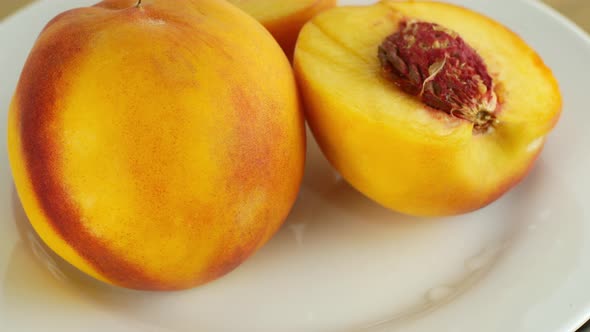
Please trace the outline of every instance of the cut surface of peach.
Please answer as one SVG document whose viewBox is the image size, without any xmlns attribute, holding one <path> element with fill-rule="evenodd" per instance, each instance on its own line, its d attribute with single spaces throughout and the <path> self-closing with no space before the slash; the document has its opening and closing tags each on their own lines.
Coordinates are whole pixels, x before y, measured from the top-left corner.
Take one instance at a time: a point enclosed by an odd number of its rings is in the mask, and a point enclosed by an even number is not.
<svg viewBox="0 0 590 332">
<path fill-rule="evenodd" d="M 336 5 L 336 0 L 237 0 L 228 0 L 232 3 L 252 16 L 265 26 L 281 46 L 289 58 L 291 58 L 299 32 L 303 25 L 318 13 Z"/>
<path fill-rule="evenodd" d="M 374 5 L 336 8 L 318 15 L 302 28 L 295 54 L 294 65 L 306 108 L 308 122 L 326 157 L 351 185 L 380 204 L 406 214 L 426 216 L 453 215 L 478 209 L 494 201 L 520 181 L 528 172 L 542 149 L 547 136 L 558 120 L 561 110 L 561 98 L 556 80 L 538 55 L 518 36 L 500 24 L 482 15 L 461 7 L 443 3 L 412 1 L 383 1 Z M 378 48 L 386 38 L 399 30 L 402 23 L 407 21 L 433 23 L 457 34 L 480 55 L 493 79 L 498 105 L 494 112 L 496 121 L 490 129 L 481 133 L 476 132 L 472 122 L 428 106 L 417 97 L 407 93 L 383 75 L 382 65 L 377 55 Z"/>
</svg>

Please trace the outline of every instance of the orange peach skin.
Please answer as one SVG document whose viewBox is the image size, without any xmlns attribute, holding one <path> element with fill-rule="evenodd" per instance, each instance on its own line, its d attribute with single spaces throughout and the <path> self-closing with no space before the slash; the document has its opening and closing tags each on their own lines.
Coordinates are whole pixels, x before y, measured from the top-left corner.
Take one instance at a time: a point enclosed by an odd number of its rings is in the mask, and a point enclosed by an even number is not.
<svg viewBox="0 0 590 332">
<path fill-rule="evenodd" d="M 102 281 L 129 288 L 151 290 L 175 290 L 199 285 L 228 273 L 264 244 L 280 227 L 295 201 L 303 171 L 305 146 L 304 125 L 290 64 L 270 34 L 252 18 L 224 1 L 210 0 L 188 1 L 146 0 L 138 8 L 134 0 L 109 0 L 91 7 L 71 10 L 53 19 L 41 33 L 25 65 L 9 112 L 8 143 L 10 162 L 17 190 L 30 221 L 43 240 L 58 254 L 81 270 Z"/>
<path fill-rule="evenodd" d="M 337 0 L 228 0 L 255 18 L 268 29 L 283 49 L 286 54 L 291 60 L 299 32 L 303 25 L 317 14 L 336 5 Z"/>
<path fill-rule="evenodd" d="M 537 54 L 512 32 L 490 19 L 466 9 L 443 3 L 416 1 L 385 1 L 371 6 L 336 8 L 320 14 L 302 28 L 295 53 L 294 66 L 305 104 L 308 122 L 325 155 L 346 180 L 363 193 L 384 206 L 410 215 L 429 216 L 454 215 L 479 209 L 498 198 L 524 177 L 541 151 L 547 135 L 557 122 L 561 111 L 561 98 L 556 80 Z M 471 123 L 425 107 L 419 100 L 404 93 L 382 77 L 376 50 L 385 37 L 396 31 L 401 19 L 407 17 L 440 24 L 458 32 L 483 58 L 496 81 L 496 91 L 502 104 L 498 118 L 500 122 L 493 132 L 474 136 Z"/>
</svg>

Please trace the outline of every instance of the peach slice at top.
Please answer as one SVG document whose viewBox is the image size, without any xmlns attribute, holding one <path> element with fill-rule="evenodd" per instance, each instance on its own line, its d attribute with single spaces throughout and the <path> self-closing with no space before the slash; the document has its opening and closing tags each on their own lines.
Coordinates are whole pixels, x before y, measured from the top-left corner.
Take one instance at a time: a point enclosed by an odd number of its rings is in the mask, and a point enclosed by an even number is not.
<svg viewBox="0 0 590 332">
<path fill-rule="evenodd" d="M 228 0 L 255 18 L 267 28 L 281 46 L 288 57 L 292 59 L 292 56 L 298 35 L 300 30 L 305 23 L 321 11 L 334 7 L 336 4 L 336 0 Z"/>
<path fill-rule="evenodd" d="M 460 214 L 480 208 L 496 200 L 525 176 L 541 151 L 547 136 L 559 118 L 562 102 L 557 81 L 538 55 L 517 35 L 491 19 L 467 9 L 444 3 L 413 1 L 383 1 L 374 5 L 336 8 L 322 13 L 305 25 L 300 34 L 295 54 L 294 65 L 306 108 L 308 122 L 326 157 L 352 186 L 384 206 L 410 215 L 433 216 Z"/>
</svg>

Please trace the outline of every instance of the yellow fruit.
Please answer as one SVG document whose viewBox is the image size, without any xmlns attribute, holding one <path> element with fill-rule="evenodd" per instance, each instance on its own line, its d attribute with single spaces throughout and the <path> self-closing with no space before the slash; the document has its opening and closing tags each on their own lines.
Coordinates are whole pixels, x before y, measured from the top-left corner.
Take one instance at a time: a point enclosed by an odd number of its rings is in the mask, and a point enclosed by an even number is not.
<svg viewBox="0 0 590 332">
<path fill-rule="evenodd" d="M 288 57 L 292 58 L 298 35 L 300 30 L 306 22 L 320 12 L 333 7 L 336 5 L 336 0 L 228 0 L 255 18 L 267 28 L 281 46 Z"/>
<path fill-rule="evenodd" d="M 431 216 L 459 214 L 478 209 L 495 200 L 521 180 L 527 173 L 541 151 L 547 136 L 558 120 L 562 103 L 557 82 L 539 56 L 516 35 L 495 21 L 467 9 L 439 2 L 413 1 L 383 1 L 374 5 L 331 9 L 320 14 L 304 26 L 300 34 L 295 54 L 294 65 L 306 108 L 308 122 L 325 155 L 346 180 L 363 193 L 384 206 L 411 215 Z M 382 64 L 378 50 L 388 36 L 401 33 L 405 23 L 423 22 L 430 26 L 433 36 L 447 30 L 447 38 L 461 39 L 481 58 L 493 80 L 492 88 L 497 99 L 485 99 L 490 112 L 466 114 L 459 109 L 442 110 L 424 102 L 429 92 L 444 94 L 432 82 L 448 84 L 439 80 L 455 66 L 451 63 L 454 50 L 440 42 L 441 35 L 428 42 L 426 36 L 408 35 L 400 49 L 423 45 L 396 65 L 407 70 L 405 77 L 391 81 L 391 69 Z M 480 78 L 470 75 L 456 81 L 460 93 L 469 83 L 487 93 L 487 86 L 476 85 Z M 416 68 L 423 68 L 411 94 L 403 89 L 416 73 Z M 455 63 L 456 69 L 460 72 L 470 63 Z M 478 124 L 477 116 L 488 119 Z M 484 100 L 479 98 L 476 103 L 479 108 Z"/>
<path fill-rule="evenodd" d="M 224 1 L 210 0 L 146 1 L 108 0 L 91 7 L 68 11 L 53 19 L 41 33 L 24 67 L 9 113 L 8 136 L 9 157 L 18 193 L 31 223 L 44 241 L 58 254 L 83 271 L 105 282 L 136 289 L 167 290 L 188 288 L 218 278 L 235 268 L 266 242 L 282 224 L 296 198 L 303 171 L 305 145 L 304 126 L 290 64 L 269 33 L 250 17 Z"/>
</svg>

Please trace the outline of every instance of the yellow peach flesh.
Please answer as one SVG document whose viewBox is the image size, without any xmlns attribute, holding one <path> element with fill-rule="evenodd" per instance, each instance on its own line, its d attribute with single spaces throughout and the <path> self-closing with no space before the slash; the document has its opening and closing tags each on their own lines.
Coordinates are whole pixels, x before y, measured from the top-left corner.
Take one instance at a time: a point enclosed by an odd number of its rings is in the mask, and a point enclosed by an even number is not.
<svg viewBox="0 0 590 332">
<path fill-rule="evenodd" d="M 356 188 L 382 205 L 407 214 L 428 216 L 458 214 L 478 209 L 493 201 L 518 182 L 528 171 L 541 150 L 546 136 L 556 123 L 561 109 L 561 99 L 556 81 L 536 53 L 512 32 L 486 17 L 463 8 L 443 3 L 411 1 L 384 1 L 373 6 L 336 8 L 320 14 L 305 26 L 300 35 L 295 55 L 294 65 L 304 99 L 309 123 L 324 153 L 337 170 Z M 436 23 L 455 31 L 481 55 L 495 79 L 502 104 L 498 117 L 500 124 L 489 134 L 473 135 L 471 123 L 427 107 L 416 98 L 402 92 L 392 83 L 383 78 L 376 49 L 386 37 L 396 31 L 401 21 L 407 18 Z"/>
</svg>

